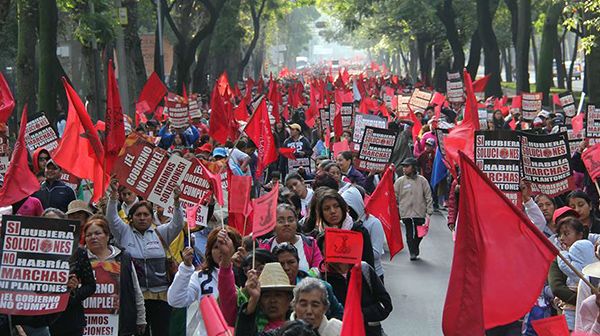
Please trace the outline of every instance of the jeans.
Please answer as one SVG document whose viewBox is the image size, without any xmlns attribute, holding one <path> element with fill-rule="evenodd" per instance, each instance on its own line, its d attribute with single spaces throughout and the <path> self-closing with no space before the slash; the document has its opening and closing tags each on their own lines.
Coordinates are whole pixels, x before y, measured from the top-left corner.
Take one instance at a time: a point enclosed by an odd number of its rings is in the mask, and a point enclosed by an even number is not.
<svg viewBox="0 0 600 336">
<path fill-rule="evenodd" d="M 172 307 L 165 301 L 157 300 L 145 300 L 146 316 L 147 325 L 146 329 L 145 336 L 169 336 L 170 319 Z"/>
<path fill-rule="evenodd" d="M 417 256 L 420 254 L 419 245 L 422 239 L 418 237 L 416 225 L 422 225 L 426 222 L 424 218 L 403 218 L 402 221 L 404 223 L 406 230 L 406 237 L 407 243 L 409 250 L 411 256 Z"/>
</svg>

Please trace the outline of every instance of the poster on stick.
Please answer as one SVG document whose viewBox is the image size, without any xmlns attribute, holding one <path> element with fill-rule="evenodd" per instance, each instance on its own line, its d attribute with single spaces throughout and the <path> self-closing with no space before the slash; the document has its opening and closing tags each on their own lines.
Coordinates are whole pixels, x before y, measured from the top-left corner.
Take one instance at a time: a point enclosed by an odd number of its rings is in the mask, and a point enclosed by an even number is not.
<svg viewBox="0 0 600 336">
<path fill-rule="evenodd" d="M 312 166 L 312 160 L 309 158 L 298 158 L 294 159 L 288 159 L 288 171 L 293 172 L 291 171 L 296 171 L 300 168 L 304 168 L 305 172 L 312 173 L 314 170 Z"/>
<path fill-rule="evenodd" d="M 343 103 L 341 107 L 342 125 L 342 129 L 346 130 L 350 128 L 352 124 L 354 113 L 354 107 L 353 103 Z"/>
<path fill-rule="evenodd" d="M 482 171 L 516 206 L 520 206 L 521 202 L 520 191 L 520 160 L 521 158 L 519 138 L 516 132 L 501 130 L 499 131 L 476 131 L 475 135 L 474 154 L 475 163 Z"/>
<path fill-rule="evenodd" d="M 374 115 L 370 115 L 358 113 L 355 117 L 354 129 L 353 136 L 353 150 L 357 153 L 360 149 L 360 145 L 361 145 L 364 132 L 366 126 L 370 126 L 382 129 L 388 129 L 387 119 Z"/>
<path fill-rule="evenodd" d="M 446 89 L 447 93 L 447 98 L 448 102 L 453 103 L 464 103 L 465 99 L 463 83 L 459 73 L 447 73 Z"/>
<path fill-rule="evenodd" d="M 0 314 L 15 315 L 44 315 L 64 311 L 69 301 L 69 293 L 67 284 L 71 267 L 70 261 L 79 240 L 79 221 L 60 219 L 3 215 L 0 233 Z"/>
<path fill-rule="evenodd" d="M 546 135 L 540 135 L 523 132 L 519 132 L 522 157 L 521 165 L 523 178 L 531 182 L 532 192 L 535 194 L 545 194 L 554 197 L 574 189 L 574 182 L 572 176 L 572 170 L 570 162 L 570 151 L 566 133 L 561 133 Z"/>
<path fill-rule="evenodd" d="M 362 234 L 358 232 L 333 228 L 326 228 L 325 233 L 325 246 L 324 250 L 326 262 L 330 263 L 333 262 L 349 264 L 359 264 L 362 258 L 363 240 Z"/>
<path fill-rule="evenodd" d="M 413 92 L 408 104 L 413 111 L 417 113 L 417 110 L 424 111 L 430 104 L 433 97 L 433 92 L 423 90 L 416 88 Z"/>
<path fill-rule="evenodd" d="M 32 153 L 38 148 L 42 147 L 51 152 L 58 147 L 58 138 L 55 131 L 51 126 L 45 114 L 41 114 L 29 121 L 26 126 L 25 142 L 30 153 Z"/>
<path fill-rule="evenodd" d="M 543 93 L 522 93 L 522 104 L 521 108 L 522 112 L 522 117 L 524 120 L 531 121 L 536 118 L 537 114 L 541 111 L 542 107 L 542 103 Z"/>
<path fill-rule="evenodd" d="M 87 324 L 83 333 L 84 336 L 107 336 L 119 334 L 120 286 L 120 276 L 121 266 L 120 262 L 114 261 L 101 261 L 95 260 L 91 262 L 96 281 L 96 292 L 82 302 L 83 307 Z"/>
<path fill-rule="evenodd" d="M 183 97 L 176 95 L 169 95 L 166 100 L 165 106 L 167 111 L 168 116 L 172 126 L 176 129 L 186 129 L 189 125 L 189 108 L 188 104 Z"/>
<path fill-rule="evenodd" d="M 563 112 L 564 112 L 566 117 L 571 118 L 576 116 L 577 112 L 577 106 L 575 105 L 575 101 L 572 93 L 570 92 L 559 93 L 559 98 L 562 108 Z"/>
<path fill-rule="evenodd" d="M 332 130 L 333 125 L 332 124 L 332 119 L 330 113 L 330 109 L 322 108 L 319 109 L 320 121 L 321 129 L 322 131 L 328 128 Z M 335 112 L 335 107 L 334 109 L 334 114 Z"/>
<path fill-rule="evenodd" d="M 396 115 L 397 119 L 404 120 L 409 120 L 410 111 L 409 106 L 409 101 L 411 97 L 410 95 L 398 95 L 396 96 L 397 102 L 397 111 Z"/>
<path fill-rule="evenodd" d="M 394 149 L 397 138 L 397 133 L 392 130 L 384 129 L 368 126 L 366 125 L 358 157 L 355 161 L 355 165 L 357 169 L 367 171 L 379 172 L 383 171 L 390 162 L 392 153 Z"/>
<path fill-rule="evenodd" d="M 592 105 L 588 105 L 587 110 L 586 118 L 585 137 L 589 139 L 591 145 L 593 145 L 600 142 L 600 108 L 596 108 L 596 106 Z"/>
<path fill-rule="evenodd" d="M 192 94 L 189 99 L 188 104 L 188 108 L 189 118 L 192 119 L 198 119 L 202 118 L 202 113 L 200 108 L 201 104 L 201 101 L 197 94 Z"/>
</svg>

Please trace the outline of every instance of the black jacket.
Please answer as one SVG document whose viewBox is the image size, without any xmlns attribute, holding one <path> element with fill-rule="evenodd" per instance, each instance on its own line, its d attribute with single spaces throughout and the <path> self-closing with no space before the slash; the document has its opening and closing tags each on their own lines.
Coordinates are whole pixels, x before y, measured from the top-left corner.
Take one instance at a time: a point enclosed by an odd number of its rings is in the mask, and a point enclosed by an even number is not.
<svg viewBox="0 0 600 336">
<path fill-rule="evenodd" d="M 40 189 L 40 190 L 33 194 L 32 196 L 38 198 L 41 202 L 44 208 L 44 209 L 51 208 L 56 208 L 64 212 L 66 212 L 70 202 L 76 199 L 75 191 L 61 181 L 56 181 L 52 183 L 43 182 Z"/>
</svg>

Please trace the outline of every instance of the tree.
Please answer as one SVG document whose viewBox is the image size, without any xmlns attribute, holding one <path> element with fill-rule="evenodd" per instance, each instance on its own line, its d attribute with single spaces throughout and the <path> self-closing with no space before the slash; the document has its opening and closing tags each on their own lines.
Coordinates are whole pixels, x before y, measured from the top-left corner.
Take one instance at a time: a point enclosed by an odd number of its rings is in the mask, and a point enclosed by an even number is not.
<svg viewBox="0 0 600 336">
<path fill-rule="evenodd" d="M 477 0 L 477 13 L 479 21 L 479 26 L 480 38 L 483 46 L 485 57 L 484 61 L 486 74 L 492 74 L 486 88 L 486 96 L 502 96 L 502 91 L 500 81 L 500 55 L 496 38 L 492 24 L 495 11 L 497 7 L 497 3 L 496 1 L 494 11 L 491 10 L 490 2 L 494 0 Z"/>
<path fill-rule="evenodd" d="M 57 92 L 57 60 L 56 56 L 57 40 L 58 10 L 56 0 L 44 0 L 38 2 L 38 7 L 39 13 L 45 13 L 39 16 L 39 52 L 40 62 L 38 70 L 38 77 L 39 79 L 38 86 L 39 110 L 44 111 L 50 120 L 56 120 L 57 114 L 56 106 Z"/>
<path fill-rule="evenodd" d="M 22 111 L 23 105 L 27 103 L 29 111 L 37 111 L 36 105 L 35 60 L 37 36 L 38 4 L 38 0 L 17 0 L 18 31 L 18 46 L 16 59 L 17 87 L 16 94 L 17 104 L 17 111 Z"/>
<path fill-rule="evenodd" d="M 451 47 L 454 59 L 451 70 L 454 72 L 461 72 L 464 67 L 465 61 L 465 57 L 463 49 L 463 45 L 460 39 L 458 29 L 455 20 L 456 15 L 453 6 L 452 0 L 442 0 L 436 9 L 436 14 L 445 27 L 446 37 Z"/>
<path fill-rule="evenodd" d="M 139 21 L 138 0 L 123 0 L 122 3 L 127 10 L 128 22 L 124 29 L 124 39 L 127 62 L 127 74 L 129 95 L 132 99 L 131 100 L 133 103 L 137 98 L 147 79 L 143 56 L 141 48 L 141 41 L 138 34 L 139 26 Z"/>
<path fill-rule="evenodd" d="M 548 6 L 543 27 L 539 58 L 539 62 L 536 75 L 536 92 L 543 92 L 543 104 L 547 106 L 550 105 L 550 99 L 549 95 L 550 89 L 553 85 L 553 72 L 552 65 L 555 53 L 555 49 L 558 42 L 558 33 L 557 28 L 564 6 L 564 2 L 558 1 L 553 3 L 551 2 Z M 557 68 L 562 65 L 557 62 Z"/>
<path fill-rule="evenodd" d="M 250 13 L 252 18 L 253 34 L 252 39 L 249 46 L 247 47 L 243 57 L 239 65 L 238 76 L 240 80 L 243 78 L 243 74 L 245 68 L 249 62 L 253 52 L 257 44 L 260 34 L 261 20 L 265 7 L 267 0 L 249 0 Z"/>
<path fill-rule="evenodd" d="M 516 73 L 517 77 L 516 88 L 517 94 L 524 92 L 530 92 L 529 83 L 529 47 L 531 32 L 531 0 L 519 0 L 518 9 L 518 27 L 516 51 Z"/>
</svg>

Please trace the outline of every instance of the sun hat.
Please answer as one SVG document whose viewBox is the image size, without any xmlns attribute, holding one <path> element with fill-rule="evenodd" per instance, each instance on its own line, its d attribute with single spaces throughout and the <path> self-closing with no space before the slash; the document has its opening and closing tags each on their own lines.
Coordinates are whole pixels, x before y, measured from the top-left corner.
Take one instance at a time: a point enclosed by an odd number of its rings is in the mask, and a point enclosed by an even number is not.
<svg viewBox="0 0 600 336">
<path fill-rule="evenodd" d="M 93 215 L 93 213 L 89 206 L 87 202 L 80 200 L 74 200 L 69 203 L 66 215 L 73 214 L 81 211 L 86 212 L 89 216 Z"/>
<path fill-rule="evenodd" d="M 259 278 L 260 286 L 261 290 L 286 290 L 291 291 L 295 286 L 290 284 L 289 279 L 287 275 L 279 262 L 272 262 L 264 265 L 264 267 Z"/>
<path fill-rule="evenodd" d="M 301 126 L 300 125 L 296 123 L 293 123 L 289 125 L 290 130 L 291 129 L 294 129 L 301 132 L 302 130 Z"/>
<path fill-rule="evenodd" d="M 577 212 L 573 209 L 567 206 L 563 206 L 555 210 L 555 211 L 552 218 L 554 223 L 556 223 L 556 222 L 559 217 L 563 217 L 570 216 L 578 218 L 579 216 Z"/>
<path fill-rule="evenodd" d="M 586 266 L 582 269 L 582 273 L 587 276 L 598 278 L 600 278 L 600 260 L 599 262 L 595 262 L 590 264 Z"/>
</svg>

